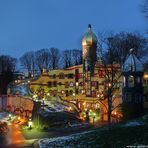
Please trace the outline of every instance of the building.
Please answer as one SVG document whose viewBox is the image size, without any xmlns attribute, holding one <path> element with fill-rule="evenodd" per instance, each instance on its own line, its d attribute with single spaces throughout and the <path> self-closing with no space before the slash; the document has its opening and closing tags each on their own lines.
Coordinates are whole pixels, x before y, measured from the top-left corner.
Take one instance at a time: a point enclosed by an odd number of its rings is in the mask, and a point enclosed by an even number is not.
<svg viewBox="0 0 148 148">
<path fill-rule="evenodd" d="M 64 69 L 58 69 L 49 71 L 44 69 L 42 75 L 36 80 L 30 82 L 30 88 L 35 95 L 33 96 L 43 99 L 41 98 L 49 99 L 49 96 L 60 96 L 64 100 L 75 103 L 78 108 L 83 112 L 84 112 L 83 116 L 86 117 L 88 113 L 86 112 L 89 111 L 94 112 L 94 116 L 97 111 L 99 116 L 102 120 L 107 120 L 108 104 L 106 97 L 106 91 L 111 87 L 113 88 L 114 92 L 113 96 L 112 96 L 114 100 L 111 107 L 117 108 L 111 114 L 119 118 L 122 116 L 117 107 L 118 105 L 122 103 L 122 84 L 121 69 L 119 64 L 107 65 L 103 65 L 100 59 L 97 60 L 96 52 L 97 46 L 97 39 L 96 35 L 92 31 L 91 25 L 88 25 L 88 31 L 84 35 L 82 41 L 82 50 L 83 64 L 81 65 L 74 66 Z M 107 77 L 111 74 L 113 69 L 116 73 L 112 82 L 113 86 L 112 87 Z"/>
</svg>

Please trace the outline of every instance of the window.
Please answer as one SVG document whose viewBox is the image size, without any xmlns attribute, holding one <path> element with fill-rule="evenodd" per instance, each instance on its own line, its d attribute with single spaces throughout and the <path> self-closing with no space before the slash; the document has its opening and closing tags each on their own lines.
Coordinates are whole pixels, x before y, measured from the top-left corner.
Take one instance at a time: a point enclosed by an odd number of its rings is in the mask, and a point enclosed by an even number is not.
<svg viewBox="0 0 148 148">
<path fill-rule="evenodd" d="M 59 79 L 64 79 L 65 77 L 64 73 L 60 73 L 59 75 Z"/>
<path fill-rule="evenodd" d="M 55 79 L 56 78 L 56 74 L 53 74 L 52 78 Z"/>
<path fill-rule="evenodd" d="M 128 87 L 134 87 L 134 78 L 131 74 L 128 78 Z"/>
<path fill-rule="evenodd" d="M 50 80 L 48 83 L 49 88 L 50 87 L 52 87 L 52 82 Z"/>
<path fill-rule="evenodd" d="M 67 82 L 65 82 L 65 88 L 68 88 L 69 87 L 69 83 Z"/>
<path fill-rule="evenodd" d="M 53 81 L 53 87 L 57 87 L 57 81 Z"/>
<path fill-rule="evenodd" d="M 126 78 L 127 77 L 123 76 L 123 87 L 126 87 Z"/>
<path fill-rule="evenodd" d="M 70 87 L 73 87 L 74 85 L 74 83 L 72 82 L 70 82 Z"/>
<path fill-rule="evenodd" d="M 102 78 L 105 76 L 105 72 L 101 70 L 99 70 L 98 73 L 99 77 Z"/>
<path fill-rule="evenodd" d="M 141 81 L 140 77 L 136 77 L 136 83 L 139 84 L 141 83 Z"/>
<path fill-rule="evenodd" d="M 73 79 L 73 73 L 69 73 L 68 75 L 68 79 Z"/>
<path fill-rule="evenodd" d="M 73 90 L 70 90 L 69 93 L 71 95 L 73 95 Z"/>
<path fill-rule="evenodd" d="M 79 85 L 82 86 L 83 86 L 83 82 L 80 82 Z"/>
</svg>

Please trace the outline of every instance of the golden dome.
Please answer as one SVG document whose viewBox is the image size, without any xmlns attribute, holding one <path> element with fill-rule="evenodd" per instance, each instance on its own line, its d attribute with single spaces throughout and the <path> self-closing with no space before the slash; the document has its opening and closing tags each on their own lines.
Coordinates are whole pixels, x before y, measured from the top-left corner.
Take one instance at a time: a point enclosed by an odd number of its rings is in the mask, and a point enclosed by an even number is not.
<svg viewBox="0 0 148 148">
<path fill-rule="evenodd" d="M 96 36 L 92 31 L 91 25 L 89 23 L 88 27 L 88 31 L 84 34 L 82 41 L 82 44 L 83 46 L 88 45 L 97 44 L 97 37 Z"/>
</svg>

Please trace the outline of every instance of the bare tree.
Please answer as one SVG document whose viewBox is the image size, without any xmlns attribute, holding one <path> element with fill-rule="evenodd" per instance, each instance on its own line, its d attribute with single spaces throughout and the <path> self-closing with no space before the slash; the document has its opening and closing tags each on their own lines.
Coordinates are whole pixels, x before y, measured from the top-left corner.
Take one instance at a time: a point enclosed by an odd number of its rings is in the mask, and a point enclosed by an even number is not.
<svg viewBox="0 0 148 148">
<path fill-rule="evenodd" d="M 42 50 L 37 50 L 39 51 L 35 52 L 36 62 L 37 66 L 41 73 L 42 73 L 42 71 L 44 68 L 47 69 L 49 68 L 50 60 L 50 54 L 48 49 L 40 49 Z"/>
<path fill-rule="evenodd" d="M 82 51 L 78 49 L 74 49 L 70 50 L 64 50 L 62 54 L 63 55 L 62 58 L 64 64 L 64 68 L 65 68 L 76 65 L 82 64 Z"/>
<path fill-rule="evenodd" d="M 77 65 L 82 64 L 82 51 L 78 49 L 73 49 L 72 51 L 71 49 L 72 55 L 72 65 Z"/>
<path fill-rule="evenodd" d="M 121 73 L 120 69 L 120 65 L 115 63 L 114 61 L 114 57 L 111 50 L 109 52 L 109 58 L 106 62 L 106 59 L 102 59 L 103 63 L 102 67 L 104 71 L 104 85 L 102 89 L 102 95 L 99 96 L 99 101 L 106 109 L 108 117 L 108 125 L 110 130 L 111 120 L 111 116 L 113 111 L 120 106 L 119 104 L 115 106 L 114 105 L 114 100 L 115 102 L 117 98 L 118 100 L 118 96 L 119 94 L 117 93 L 119 89 Z"/>
<path fill-rule="evenodd" d="M 66 68 L 72 66 L 72 50 L 64 50 L 63 53 L 62 60 L 63 58 L 64 68 Z"/>
<path fill-rule="evenodd" d="M 9 83 L 13 80 L 13 77 L 16 66 L 17 59 L 6 55 L 1 55 L 0 58 L 0 94 L 7 94 L 7 87 Z"/>
<path fill-rule="evenodd" d="M 112 34 L 107 37 L 106 38 L 107 53 L 106 51 L 105 55 L 108 60 L 109 58 L 108 54 L 112 54 L 112 58 L 113 57 L 115 62 L 122 64 L 124 61 L 129 52 L 128 50 L 132 48 L 134 48 L 137 56 L 140 57 L 145 56 L 143 55 L 147 54 L 147 42 L 145 38 L 137 33 L 128 33 L 122 32 L 114 35 Z M 112 53 L 108 53 L 111 51 L 112 51 Z"/>
<path fill-rule="evenodd" d="M 58 63 L 59 65 L 60 54 L 59 49 L 55 48 L 50 48 L 49 52 L 50 58 L 50 65 L 51 69 L 55 69 L 59 66 Z"/>
<path fill-rule="evenodd" d="M 20 59 L 20 61 L 23 67 L 27 69 L 29 76 L 34 75 L 36 66 L 35 62 L 36 63 L 35 59 L 35 55 L 34 51 L 28 51 L 30 52 L 26 52 Z"/>
<path fill-rule="evenodd" d="M 148 1 L 146 0 L 145 0 L 143 5 L 142 6 L 142 11 L 145 15 L 147 19 L 148 17 Z"/>
</svg>

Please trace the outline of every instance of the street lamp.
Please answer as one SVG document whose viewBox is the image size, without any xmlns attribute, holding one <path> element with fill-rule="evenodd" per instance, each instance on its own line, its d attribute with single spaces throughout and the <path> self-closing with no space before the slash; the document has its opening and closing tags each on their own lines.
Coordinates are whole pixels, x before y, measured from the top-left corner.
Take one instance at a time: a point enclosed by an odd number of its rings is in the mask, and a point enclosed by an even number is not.
<svg viewBox="0 0 148 148">
<path fill-rule="evenodd" d="M 9 116 L 9 120 L 11 120 L 12 115 L 10 113 Z"/>
<path fill-rule="evenodd" d="M 28 124 L 29 129 L 33 128 L 32 127 L 32 123 L 31 119 L 29 119 Z"/>
<path fill-rule="evenodd" d="M 44 109 L 44 104 L 45 98 L 43 98 L 43 111 Z"/>
</svg>

